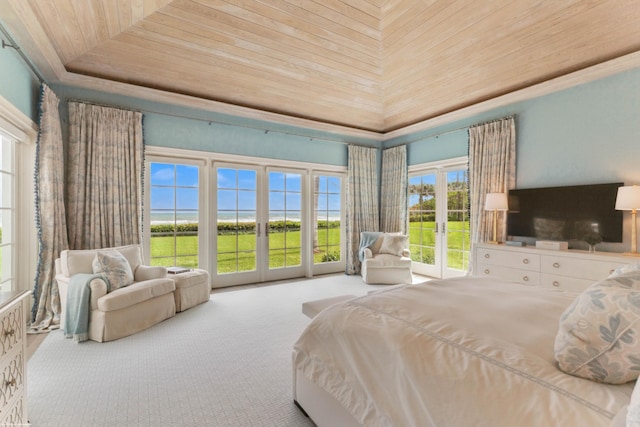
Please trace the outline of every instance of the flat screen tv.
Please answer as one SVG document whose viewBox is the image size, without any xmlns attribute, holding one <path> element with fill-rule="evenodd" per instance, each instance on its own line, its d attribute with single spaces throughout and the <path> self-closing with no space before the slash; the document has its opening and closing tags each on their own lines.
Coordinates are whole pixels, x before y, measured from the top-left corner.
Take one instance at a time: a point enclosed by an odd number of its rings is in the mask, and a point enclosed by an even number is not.
<svg viewBox="0 0 640 427">
<path fill-rule="evenodd" d="M 583 240 L 586 235 L 593 234 L 600 236 L 603 242 L 622 242 L 622 226 L 623 222 L 622 211 L 615 210 L 615 204 L 618 188 L 624 183 L 608 183 L 602 184 L 522 189 L 509 190 L 508 234 L 511 236 L 528 237 L 538 240 L 555 240 L 560 241 Z"/>
</svg>

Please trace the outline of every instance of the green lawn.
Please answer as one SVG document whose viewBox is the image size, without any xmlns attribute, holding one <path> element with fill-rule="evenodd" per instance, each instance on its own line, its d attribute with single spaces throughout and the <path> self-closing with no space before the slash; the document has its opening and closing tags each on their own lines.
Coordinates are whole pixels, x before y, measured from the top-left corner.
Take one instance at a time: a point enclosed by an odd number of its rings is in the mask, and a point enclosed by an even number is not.
<svg viewBox="0 0 640 427">
<path fill-rule="evenodd" d="M 250 271 L 256 268 L 255 233 L 246 234 L 226 234 L 218 236 L 218 273 L 229 273 L 239 271 Z M 152 265 L 160 265 L 169 266 L 174 265 L 174 255 L 176 265 L 192 268 L 197 268 L 198 235 L 183 235 L 176 238 L 175 245 L 173 236 L 154 236 L 151 240 L 151 249 Z M 270 268 L 299 265 L 301 261 L 299 244 L 300 238 L 300 231 L 288 231 L 286 232 L 270 232 L 269 237 L 270 256 L 269 261 Z M 410 247 L 412 259 L 419 262 L 433 262 L 433 249 L 435 245 L 434 223 L 425 222 L 421 223 L 410 223 L 409 232 Z M 469 235 L 464 228 L 467 224 L 460 222 L 449 222 L 449 247 L 448 252 L 449 268 L 465 269 L 468 262 L 470 244 Z M 336 228 L 320 229 L 318 235 L 319 251 L 314 254 L 314 263 L 336 260 L 339 254 L 340 242 L 340 229 Z"/>
<path fill-rule="evenodd" d="M 250 271 L 256 268 L 256 259 L 255 234 L 250 233 L 246 234 L 227 234 L 218 236 L 218 272 L 223 273 L 242 271 Z M 174 248 L 174 238 L 170 236 L 154 236 L 151 240 L 151 249 L 152 265 L 173 266 L 175 257 L 175 264 L 190 268 L 197 268 L 197 258 L 198 242 L 197 235 L 183 235 L 176 238 Z M 269 241 L 270 253 L 269 264 L 270 268 L 300 265 L 300 231 L 289 231 L 285 232 L 273 232 L 269 234 Z M 319 251 L 314 254 L 314 263 L 321 263 L 324 259 L 333 260 L 339 257 L 340 247 L 340 228 L 330 228 L 319 230 L 318 237 Z M 285 238 L 287 243 L 285 248 Z"/>
<path fill-rule="evenodd" d="M 413 222 L 409 224 L 409 237 L 411 256 L 413 261 L 434 264 L 435 254 L 435 243 L 436 235 L 434 222 Z M 447 223 L 448 248 L 447 259 L 449 268 L 461 270 L 466 270 L 468 264 L 470 248 L 470 234 L 468 231 L 468 223 L 451 221 Z"/>
</svg>

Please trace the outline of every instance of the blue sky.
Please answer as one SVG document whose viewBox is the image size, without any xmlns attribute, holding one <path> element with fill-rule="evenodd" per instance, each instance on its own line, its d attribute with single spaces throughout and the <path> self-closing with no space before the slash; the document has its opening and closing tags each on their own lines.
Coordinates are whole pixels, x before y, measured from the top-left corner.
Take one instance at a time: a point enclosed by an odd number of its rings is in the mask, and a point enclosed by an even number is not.
<svg viewBox="0 0 640 427">
<path fill-rule="evenodd" d="M 175 201 L 177 210 L 198 210 L 198 166 L 151 163 L 151 208 L 155 210 L 166 209 L 173 209 Z M 218 210 L 227 210 L 256 211 L 257 172 L 253 170 L 226 168 L 217 168 L 218 193 Z M 286 205 L 287 211 L 296 212 L 301 210 L 301 174 L 277 172 L 269 172 L 269 207 L 271 211 L 283 211 Z M 322 176 L 319 182 L 319 189 L 318 206 L 319 210 L 340 211 L 340 177 Z"/>
<path fill-rule="evenodd" d="M 151 163 L 151 209 L 173 209 L 175 204 L 176 210 L 198 210 L 198 167 L 189 165 L 177 165 L 157 163 Z M 176 189 L 174 199 L 174 185 L 181 187 Z"/>
</svg>

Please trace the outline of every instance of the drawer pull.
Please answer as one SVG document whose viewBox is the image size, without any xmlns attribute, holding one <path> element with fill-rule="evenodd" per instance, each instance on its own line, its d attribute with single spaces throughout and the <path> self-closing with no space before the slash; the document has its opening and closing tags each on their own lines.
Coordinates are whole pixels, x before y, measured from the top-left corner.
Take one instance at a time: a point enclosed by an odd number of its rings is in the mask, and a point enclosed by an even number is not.
<svg viewBox="0 0 640 427">
<path fill-rule="evenodd" d="M 489 269 L 485 269 L 484 272 L 486 274 L 490 274 L 490 270 Z"/>
<path fill-rule="evenodd" d="M 15 378 L 10 379 L 12 380 L 6 381 L 5 380 L 5 385 L 8 387 L 14 387 L 16 385 L 16 381 Z"/>
<path fill-rule="evenodd" d="M 13 329 L 8 329 L 10 330 L 5 330 L 4 332 L 5 336 L 10 336 L 10 337 L 14 336 L 15 332 L 15 330 Z"/>
<path fill-rule="evenodd" d="M 524 276 L 523 279 L 523 281 L 528 282 L 529 280 L 528 276 Z"/>
<path fill-rule="evenodd" d="M 488 259 L 490 258 L 490 254 L 489 253 L 485 253 L 484 256 L 487 260 Z"/>
<path fill-rule="evenodd" d="M 559 268 L 560 266 L 561 265 L 557 262 L 554 262 L 553 265 L 554 268 Z"/>
<path fill-rule="evenodd" d="M 561 286 L 560 285 L 558 281 L 557 281 L 553 281 L 552 285 L 555 287 Z"/>
<path fill-rule="evenodd" d="M 528 264 L 529 262 L 529 260 L 525 258 L 525 260 L 524 258 L 522 262 L 525 264 Z"/>
</svg>

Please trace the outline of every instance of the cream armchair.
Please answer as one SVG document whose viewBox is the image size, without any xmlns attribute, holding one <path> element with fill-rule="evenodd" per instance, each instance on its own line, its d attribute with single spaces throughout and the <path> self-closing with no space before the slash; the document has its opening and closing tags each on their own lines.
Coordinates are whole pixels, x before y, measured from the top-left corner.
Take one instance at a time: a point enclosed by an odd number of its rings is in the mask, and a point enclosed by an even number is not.
<svg viewBox="0 0 640 427">
<path fill-rule="evenodd" d="M 361 233 L 361 250 L 362 254 L 361 269 L 361 273 L 363 281 L 368 284 L 412 284 L 412 263 L 409 250 L 407 248 L 408 240 L 407 236 L 394 233 Z"/>
<path fill-rule="evenodd" d="M 168 278 L 164 267 L 152 267 L 142 265 L 142 254 L 140 245 L 129 245 L 108 249 L 115 249 L 126 258 L 134 275 L 134 283 L 107 293 L 107 284 L 101 279 L 93 279 L 89 285 L 91 289 L 88 333 L 89 339 L 100 342 L 113 340 L 139 332 L 175 315 L 176 309 L 174 298 L 175 283 L 172 279 Z M 98 250 L 64 250 L 55 262 L 56 272 L 55 278 L 58 284 L 61 303 L 61 328 L 64 329 L 68 287 L 72 276 L 79 273 L 94 273 L 92 264 Z"/>
</svg>

